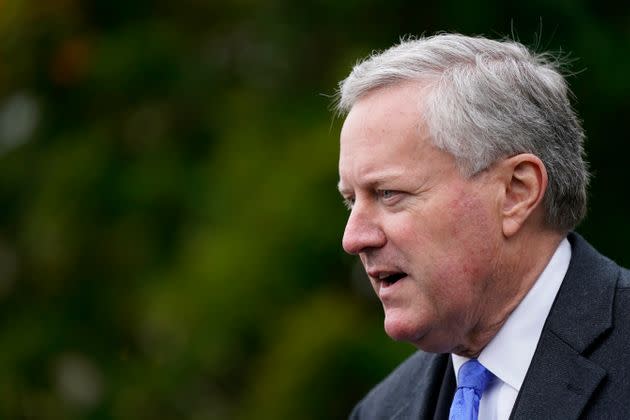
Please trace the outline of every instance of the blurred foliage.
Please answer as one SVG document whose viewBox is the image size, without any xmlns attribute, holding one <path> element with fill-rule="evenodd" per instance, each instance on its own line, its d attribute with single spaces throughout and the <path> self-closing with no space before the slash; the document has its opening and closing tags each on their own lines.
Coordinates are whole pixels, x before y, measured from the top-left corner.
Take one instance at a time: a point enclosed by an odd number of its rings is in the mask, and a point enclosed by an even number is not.
<svg viewBox="0 0 630 420">
<path fill-rule="evenodd" d="M 574 74 L 569 79 L 589 137 L 587 147 L 594 174 L 589 219 L 579 228 L 595 245 L 622 263 L 630 264 L 623 240 L 630 235 L 626 158 L 630 152 L 623 118 L 630 110 L 630 9 L 625 1 L 521 2 L 444 0 L 440 2 L 325 0 L 304 3 L 287 1 L 119 0 L 7 0 L 0 2 L 0 328 L 0 419 L 305 419 L 344 418 L 358 398 L 414 349 L 388 340 L 382 330 L 381 312 L 353 258 L 342 255 L 340 240 L 346 215 L 335 190 L 337 139 L 340 123 L 329 113 L 329 96 L 357 59 L 394 43 L 400 36 L 445 30 L 494 36 L 511 35 L 540 49 L 572 52 Z"/>
</svg>

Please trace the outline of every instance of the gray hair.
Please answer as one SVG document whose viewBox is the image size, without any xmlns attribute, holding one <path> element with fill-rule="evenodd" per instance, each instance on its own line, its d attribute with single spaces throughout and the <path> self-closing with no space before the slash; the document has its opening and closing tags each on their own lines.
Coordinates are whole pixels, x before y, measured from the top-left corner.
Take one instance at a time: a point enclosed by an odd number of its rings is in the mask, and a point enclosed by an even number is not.
<svg viewBox="0 0 630 420">
<path fill-rule="evenodd" d="M 571 93 L 560 71 L 560 62 L 550 54 L 540 54 L 529 51 L 524 45 L 511 40 L 497 41 L 479 37 L 470 37 L 457 34 L 439 34 L 435 36 L 404 40 L 382 53 L 375 53 L 355 65 L 349 76 L 339 84 L 336 106 L 339 113 L 346 114 L 361 97 L 375 89 L 406 81 L 420 81 L 426 84 L 421 103 L 428 128 L 434 145 L 456 157 L 461 172 L 466 176 L 471 177 L 487 168 L 500 159 L 522 153 L 532 153 L 542 160 L 548 173 L 548 186 L 543 200 L 546 224 L 555 230 L 566 231 L 573 229 L 585 215 L 589 174 L 583 151 L 584 133 L 568 98 Z"/>
</svg>

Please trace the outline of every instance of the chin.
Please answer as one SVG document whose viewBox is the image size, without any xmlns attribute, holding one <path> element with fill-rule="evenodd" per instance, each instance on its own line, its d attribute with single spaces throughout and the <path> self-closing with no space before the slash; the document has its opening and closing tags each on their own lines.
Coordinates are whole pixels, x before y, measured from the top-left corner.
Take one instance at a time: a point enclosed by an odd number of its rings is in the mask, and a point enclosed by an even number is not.
<svg viewBox="0 0 630 420">
<path fill-rule="evenodd" d="M 417 313 L 414 317 L 409 316 L 405 317 L 401 313 L 393 312 L 391 313 L 386 313 L 384 324 L 385 331 L 389 337 L 396 341 L 408 342 L 417 348 L 426 352 L 435 353 L 447 353 L 452 350 L 453 344 L 450 335 L 439 334 L 435 329 L 432 329 L 428 322 L 423 322 L 419 319 Z"/>
<path fill-rule="evenodd" d="M 416 345 L 417 342 L 421 341 L 426 332 L 426 328 L 423 328 L 422 323 L 418 321 L 417 316 L 415 317 L 403 314 L 398 311 L 386 311 L 384 323 L 384 328 L 387 335 L 396 341 L 405 341 Z"/>
</svg>

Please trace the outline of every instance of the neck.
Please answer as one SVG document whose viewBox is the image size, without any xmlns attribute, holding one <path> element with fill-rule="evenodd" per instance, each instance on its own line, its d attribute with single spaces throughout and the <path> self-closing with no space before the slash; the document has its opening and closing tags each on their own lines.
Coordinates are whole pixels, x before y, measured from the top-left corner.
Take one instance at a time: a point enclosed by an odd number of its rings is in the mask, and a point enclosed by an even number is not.
<svg viewBox="0 0 630 420">
<path fill-rule="evenodd" d="M 509 317 L 531 289 L 549 262 L 565 235 L 557 232 L 548 231 L 542 232 L 529 233 L 523 232 L 520 236 L 507 239 L 500 257 L 500 264 L 497 264 L 496 277 L 488 284 L 493 293 L 488 293 L 483 312 L 479 317 L 479 321 L 466 338 L 466 344 L 455 349 L 453 353 L 467 357 L 476 357 L 495 336 L 505 323 Z"/>
</svg>

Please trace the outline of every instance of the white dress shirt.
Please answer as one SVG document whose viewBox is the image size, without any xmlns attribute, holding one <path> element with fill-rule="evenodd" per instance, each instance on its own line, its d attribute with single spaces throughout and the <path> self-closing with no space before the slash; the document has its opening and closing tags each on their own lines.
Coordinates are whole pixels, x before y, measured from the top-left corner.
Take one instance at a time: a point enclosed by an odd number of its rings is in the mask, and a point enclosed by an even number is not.
<svg viewBox="0 0 630 420">
<path fill-rule="evenodd" d="M 560 244 L 544 270 L 525 297 L 508 318 L 497 334 L 482 351 L 478 357 L 479 362 L 496 376 L 484 393 L 480 402 L 479 413 L 479 420 L 507 420 L 511 412 L 534 354 L 545 322 L 569 265 L 571 254 L 571 247 L 566 237 Z M 460 366 L 470 359 L 453 354 L 452 358 L 456 377 Z"/>
</svg>

